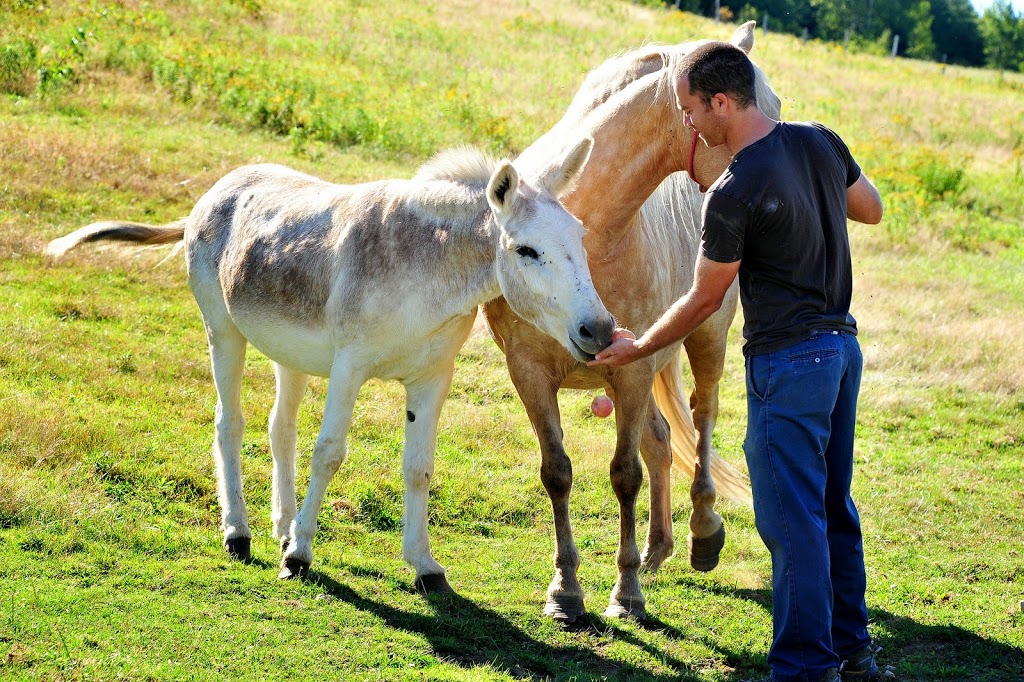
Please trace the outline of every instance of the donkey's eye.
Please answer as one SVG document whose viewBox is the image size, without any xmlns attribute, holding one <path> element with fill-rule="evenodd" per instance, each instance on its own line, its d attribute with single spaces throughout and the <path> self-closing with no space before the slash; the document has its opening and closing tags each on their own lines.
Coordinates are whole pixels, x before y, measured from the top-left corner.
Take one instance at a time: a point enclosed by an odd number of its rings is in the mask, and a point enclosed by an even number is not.
<svg viewBox="0 0 1024 682">
<path fill-rule="evenodd" d="M 539 255 L 536 250 L 528 246 L 518 246 L 515 250 L 518 255 L 524 258 L 534 259 L 535 260 L 539 259 Z"/>
</svg>

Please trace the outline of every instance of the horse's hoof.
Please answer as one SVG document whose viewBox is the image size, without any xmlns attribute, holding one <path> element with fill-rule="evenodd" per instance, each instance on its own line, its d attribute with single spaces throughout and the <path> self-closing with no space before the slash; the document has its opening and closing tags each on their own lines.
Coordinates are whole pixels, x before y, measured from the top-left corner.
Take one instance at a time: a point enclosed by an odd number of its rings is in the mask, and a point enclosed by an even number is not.
<svg viewBox="0 0 1024 682">
<path fill-rule="evenodd" d="M 414 586 L 416 591 L 422 594 L 455 594 L 455 592 L 448 582 L 444 573 L 438 574 L 427 574 L 415 577 Z"/>
<path fill-rule="evenodd" d="M 300 560 L 291 558 L 286 558 L 283 562 L 281 571 L 278 576 L 279 579 L 303 579 L 307 577 L 309 573 L 310 564 Z"/>
<path fill-rule="evenodd" d="M 656 548 L 647 547 L 644 551 L 641 561 L 640 571 L 646 573 L 655 573 L 665 561 L 672 556 L 673 549 L 672 545 L 663 545 Z"/>
<path fill-rule="evenodd" d="M 689 557 L 691 566 L 696 570 L 703 572 L 712 571 L 718 564 L 721 550 L 724 546 L 726 534 L 723 523 L 716 532 L 709 536 L 702 538 L 695 537 L 691 534 L 688 541 L 689 547 Z"/>
<path fill-rule="evenodd" d="M 548 597 L 543 613 L 547 617 L 549 617 L 562 624 L 571 624 L 575 623 L 577 619 L 585 613 L 585 609 L 583 599 L 579 596 L 563 595 Z"/>
<path fill-rule="evenodd" d="M 646 620 L 647 614 L 644 602 L 634 603 L 630 601 L 625 602 L 627 603 L 615 602 L 610 603 L 603 615 L 607 618 L 628 619 L 632 619 L 640 621 Z"/>
<path fill-rule="evenodd" d="M 230 558 L 244 562 L 250 561 L 251 555 L 251 538 L 245 537 L 238 537 L 224 540 L 224 547 Z"/>
</svg>

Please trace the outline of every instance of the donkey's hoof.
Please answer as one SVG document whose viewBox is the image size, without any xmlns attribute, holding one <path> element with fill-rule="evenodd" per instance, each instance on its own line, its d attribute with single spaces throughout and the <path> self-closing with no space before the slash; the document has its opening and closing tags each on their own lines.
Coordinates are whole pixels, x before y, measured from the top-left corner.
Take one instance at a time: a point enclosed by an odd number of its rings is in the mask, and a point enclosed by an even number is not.
<svg viewBox="0 0 1024 682">
<path fill-rule="evenodd" d="M 426 574 L 416 577 L 414 584 L 416 591 L 422 594 L 454 594 L 455 592 L 448 582 L 444 573 L 438 574 Z"/>
<path fill-rule="evenodd" d="M 562 624 L 571 624 L 575 623 L 577 619 L 585 613 L 585 609 L 583 600 L 581 596 L 563 595 L 557 596 L 549 596 L 544 609 L 543 614 Z"/>
<path fill-rule="evenodd" d="M 224 540 L 224 547 L 230 558 L 244 562 L 250 561 L 251 555 L 251 538 L 245 537 L 238 537 Z"/>
<path fill-rule="evenodd" d="M 603 615 L 607 618 L 628 619 L 632 619 L 640 621 L 646 620 L 647 616 L 645 605 L 643 602 L 633 602 L 628 600 L 624 603 L 614 601 L 609 604 Z"/>
<path fill-rule="evenodd" d="M 696 570 L 703 572 L 711 571 L 718 565 L 721 550 L 724 546 L 726 534 L 723 523 L 716 532 L 709 536 L 702 538 L 695 537 L 691 534 L 689 538 L 689 556 L 691 566 Z"/>
<path fill-rule="evenodd" d="M 293 558 L 285 558 L 282 564 L 282 568 L 278 576 L 279 579 L 303 579 L 308 576 L 310 567 L 309 563 Z"/>
</svg>

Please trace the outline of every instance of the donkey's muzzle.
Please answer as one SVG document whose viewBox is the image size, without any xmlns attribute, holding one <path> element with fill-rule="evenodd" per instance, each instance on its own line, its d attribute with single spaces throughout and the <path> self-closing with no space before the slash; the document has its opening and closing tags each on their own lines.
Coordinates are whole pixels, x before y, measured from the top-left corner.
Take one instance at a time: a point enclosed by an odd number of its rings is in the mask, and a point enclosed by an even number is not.
<svg viewBox="0 0 1024 682">
<path fill-rule="evenodd" d="M 570 338 L 575 349 L 581 357 L 576 359 L 588 361 L 593 359 L 598 352 L 610 345 L 615 326 L 615 322 L 611 315 L 605 315 L 587 320 L 580 324 Z"/>
</svg>

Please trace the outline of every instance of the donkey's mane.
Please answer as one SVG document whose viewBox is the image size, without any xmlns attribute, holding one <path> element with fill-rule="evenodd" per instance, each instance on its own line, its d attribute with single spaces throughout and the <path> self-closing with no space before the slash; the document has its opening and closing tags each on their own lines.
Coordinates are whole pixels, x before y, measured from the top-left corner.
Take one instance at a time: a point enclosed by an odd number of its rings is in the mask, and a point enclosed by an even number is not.
<svg viewBox="0 0 1024 682">
<path fill-rule="evenodd" d="M 497 160 L 472 147 L 464 146 L 440 152 L 423 164 L 413 180 L 420 181 L 445 180 L 458 183 L 475 184 L 481 183 L 486 184 L 497 167 Z"/>
<path fill-rule="evenodd" d="M 495 159 L 471 147 L 458 147 L 439 153 L 423 164 L 413 179 L 405 196 L 409 207 L 414 209 L 421 217 L 446 222 L 454 221 L 473 223 L 488 206 L 483 192 L 498 163 Z"/>
</svg>

